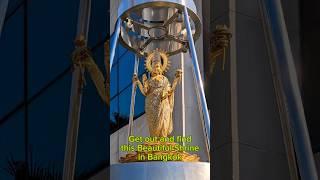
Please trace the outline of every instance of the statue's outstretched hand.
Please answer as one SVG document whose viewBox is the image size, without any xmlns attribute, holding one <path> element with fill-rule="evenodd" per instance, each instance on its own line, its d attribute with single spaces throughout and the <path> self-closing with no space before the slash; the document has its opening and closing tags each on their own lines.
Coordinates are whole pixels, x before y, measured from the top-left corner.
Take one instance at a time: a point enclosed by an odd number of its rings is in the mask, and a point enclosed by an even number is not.
<svg viewBox="0 0 320 180">
<path fill-rule="evenodd" d="M 146 74 L 143 74 L 142 78 L 143 82 L 144 85 L 147 80 L 147 78 Z"/>
<path fill-rule="evenodd" d="M 177 69 L 179 70 L 176 70 L 175 77 L 180 81 L 182 77 L 182 73 L 183 73 L 181 69 Z"/>
<path fill-rule="evenodd" d="M 133 83 L 137 83 L 139 80 L 137 74 L 134 74 L 132 80 Z"/>
</svg>

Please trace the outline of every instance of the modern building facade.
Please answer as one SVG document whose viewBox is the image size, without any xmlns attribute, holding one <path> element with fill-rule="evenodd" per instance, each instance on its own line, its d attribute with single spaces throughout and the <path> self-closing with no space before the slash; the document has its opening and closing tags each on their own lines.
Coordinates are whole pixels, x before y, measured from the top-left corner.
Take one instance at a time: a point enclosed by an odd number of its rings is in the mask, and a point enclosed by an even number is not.
<svg viewBox="0 0 320 180">
<path fill-rule="evenodd" d="M 0 38 L 0 52 L 1 60 L 0 73 L 2 82 L 0 96 L 0 179 L 8 180 L 17 178 L 18 175 L 28 162 L 30 168 L 37 168 L 46 170 L 52 174 L 54 170 L 60 177 L 62 173 L 67 129 L 69 100 L 71 83 L 71 54 L 74 49 L 74 42 L 76 33 L 79 5 L 79 0 L 65 1 L 31 1 L 9 0 L 5 16 L 0 18 L 4 20 Z M 109 164 L 107 151 L 108 147 L 108 114 L 106 106 L 100 99 L 91 80 L 86 76 L 87 83 L 85 87 L 81 117 L 76 165 L 76 174 L 79 179 L 86 179 Z M 104 43 L 109 35 L 108 18 L 107 10 L 109 5 L 109 1 L 92 1 L 92 10 L 88 45 L 92 50 L 93 56 L 100 68 L 104 70 Z M 17 172 L 8 171 L 11 162 Z M 1 7 L 0 17 L 3 12 Z"/>
</svg>

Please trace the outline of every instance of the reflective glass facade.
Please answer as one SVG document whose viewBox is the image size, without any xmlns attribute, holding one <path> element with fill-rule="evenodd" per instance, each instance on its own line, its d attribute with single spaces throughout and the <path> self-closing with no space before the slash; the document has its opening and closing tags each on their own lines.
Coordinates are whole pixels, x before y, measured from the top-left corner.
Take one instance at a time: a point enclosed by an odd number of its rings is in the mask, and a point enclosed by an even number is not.
<svg viewBox="0 0 320 180">
<path fill-rule="evenodd" d="M 74 41 L 77 27 L 79 0 L 54 0 L 44 1 L 38 0 L 28 1 L 27 7 L 24 0 L 10 0 L 2 33 L 0 37 L 0 55 L 1 59 L 0 74 L 1 87 L 0 94 L 0 169 L 0 179 L 10 180 L 14 178 L 14 174 L 10 174 L 7 170 L 10 162 L 24 165 L 26 161 L 35 163 L 35 167 L 51 170 L 55 169 L 58 173 L 62 174 L 68 118 L 68 114 L 72 71 L 71 60 L 71 54 L 74 49 Z M 86 74 L 86 84 L 84 88 L 78 142 L 76 166 L 76 175 L 84 179 L 108 164 L 109 131 L 108 127 L 109 119 L 108 109 L 99 96 L 89 76 Z M 104 56 L 104 43 L 109 33 L 108 1 L 92 1 L 91 17 L 88 44 L 92 51 L 93 56 L 100 69 L 105 75 Z M 28 76 L 24 75 L 24 62 L 28 63 Z M 26 79 L 27 77 L 27 98 L 25 95 Z M 25 109 L 26 103 L 29 108 Z"/>
<path fill-rule="evenodd" d="M 130 105 L 132 89 L 132 78 L 134 70 L 135 57 L 134 53 L 126 49 L 119 43 L 117 47 L 116 52 L 115 59 L 112 68 L 110 82 L 110 110 L 111 128 L 111 132 L 114 132 L 123 126 L 128 123 L 128 119 L 130 114 Z M 138 89 L 137 89 L 135 105 L 135 113 L 134 117 L 136 118 L 140 116 L 144 113 L 144 97 Z M 146 73 L 144 66 L 144 59 L 140 59 L 139 64 L 138 74 L 140 79 L 144 73 Z"/>
</svg>

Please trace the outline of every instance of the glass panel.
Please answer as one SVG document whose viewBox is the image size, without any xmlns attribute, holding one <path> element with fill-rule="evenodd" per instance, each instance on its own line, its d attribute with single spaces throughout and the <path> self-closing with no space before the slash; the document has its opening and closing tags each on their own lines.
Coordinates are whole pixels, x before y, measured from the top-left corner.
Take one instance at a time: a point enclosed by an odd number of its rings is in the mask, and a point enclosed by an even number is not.
<svg viewBox="0 0 320 180">
<path fill-rule="evenodd" d="M 141 94 L 140 90 L 137 90 L 136 96 L 135 107 L 135 117 L 137 117 L 144 113 L 145 97 Z"/>
<path fill-rule="evenodd" d="M 18 8 L 24 7 L 22 6 L 23 4 L 23 0 L 9 0 L 8 8 L 7 11 L 7 15 L 11 14 Z"/>
<path fill-rule="evenodd" d="M 108 118 L 109 116 L 107 112 L 108 108 L 105 103 L 101 99 L 93 83 L 88 77 L 87 79 L 87 83 L 85 87 L 83 93 L 84 91 L 82 102 L 81 115 L 79 133 L 78 141 L 77 162 L 76 166 L 79 173 L 79 175 L 89 172 L 96 168 L 99 164 L 107 162 L 108 152 L 109 146 L 107 137 L 109 121 Z"/>
<path fill-rule="evenodd" d="M 32 150 L 34 160 L 44 168 L 50 166 L 54 166 L 61 174 L 63 169 L 64 154 L 65 148 L 66 133 L 68 121 L 69 98 L 70 94 L 71 74 L 70 73 L 56 83 L 37 99 L 33 101 L 30 105 L 30 118 L 29 122 L 30 142 L 30 147 Z"/>
<path fill-rule="evenodd" d="M 132 86 L 131 81 L 133 73 L 134 63 L 134 55 L 131 51 L 126 51 L 120 44 L 117 48 L 122 50 L 124 54 L 120 57 L 117 64 L 113 68 L 111 75 L 111 94 L 112 99 L 110 107 L 110 116 L 112 123 L 110 127 L 112 132 L 114 132 L 128 123 L 128 119 L 130 114 L 130 106 Z M 135 117 L 137 117 L 144 113 L 144 97 L 141 93 L 139 89 L 137 89 L 136 97 L 135 110 Z M 139 66 L 139 79 L 142 79 L 142 74 L 146 73 L 144 66 L 144 59 L 140 59 Z M 119 91 L 117 91 L 117 84 L 119 87 Z"/>
<path fill-rule="evenodd" d="M 118 87 L 117 89 L 118 85 L 118 65 L 115 65 L 112 70 L 111 72 L 110 83 L 110 97 L 111 97 L 115 96 L 118 92 Z"/>
<path fill-rule="evenodd" d="M 112 122 L 116 123 L 116 116 L 119 112 L 118 103 L 118 96 L 116 97 L 111 101 L 110 106 L 110 119 Z"/>
<path fill-rule="evenodd" d="M 15 113 L 6 123 L 1 125 L 0 128 L 0 147 L 1 151 L 0 156 L 0 168 L 1 166 L 0 175 L 0 179 L 7 180 L 13 180 L 14 176 L 10 175 L 7 170 L 8 167 L 9 169 L 9 162 L 14 162 L 23 163 L 25 159 L 25 153 L 24 148 L 25 150 L 24 137 L 24 115 L 23 111 L 18 111 L 20 112 Z"/>
<path fill-rule="evenodd" d="M 23 56 L 24 52 L 23 43 L 24 39 L 23 34 L 23 9 L 20 8 L 15 15 L 11 17 L 9 21 L 5 24 L 0 38 L 0 56 L 3 64 L 0 67 L 0 80 L 1 84 L 0 103 L 0 117 L 2 117 L 16 106 L 22 101 L 23 97 Z"/>
<path fill-rule="evenodd" d="M 96 64 L 98 65 L 99 69 L 102 73 L 104 77 L 106 76 L 105 61 L 105 56 L 104 52 L 105 54 L 104 44 L 102 43 L 100 43 L 99 46 L 95 45 L 96 48 L 94 49 L 92 49 L 93 57 Z"/>
<path fill-rule="evenodd" d="M 107 33 L 107 19 L 109 19 L 106 14 L 107 12 L 106 8 L 109 3 L 109 1 L 91 1 L 91 12 L 90 23 L 89 38 L 88 36 L 89 40 L 88 43 L 90 48 L 100 42 L 102 42 L 105 40 Z"/>
<path fill-rule="evenodd" d="M 52 1 L 33 1 L 29 6 L 29 42 L 30 76 L 30 92 L 33 94 L 69 66 L 71 61 L 70 56 L 74 48 L 74 41 L 76 32 L 78 13 L 78 5 L 79 1 L 75 0 L 67 1 L 60 0 L 59 2 L 51 0 Z"/>
<path fill-rule="evenodd" d="M 126 53 L 121 59 L 119 62 L 119 89 L 120 91 L 126 87 L 132 82 L 132 78 L 134 67 L 134 58 L 135 58 L 133 53 Z"/>
<path fill-rule="evenodd" d="M 119 96 L 120 112 L 119 112 L 122 117 L 127 120 L 128 120 L 130 113 L 130 105 L 132 89 L 131 86 L 130 87 L 124 90 Z"/>
<path fill-rule="evenodd" d="M 108 133 L 109 120 L 108 107 L 102 100 L 98 93 L 94 84 L 92 80 L 87 75 L 86 82 L 86 86 L 84 87 L 81 114 L 79 133 L 78 142 L 77 159 L 77 163 L 76 165 L 79 177 L 81 174 L 88 173 L 97 168 L 99 165 L 107 162 L 108 155 L 107 151 L 109 148 L 108 140 L 109 142 Z M 104 68 L 104 48 L 103 43 L 94 53 L 95 60 L 100 70 Z"/>
<path fill-rule="evenodd" d="M 119 57 L 124 55 L 124 53 L 128 52 L 128 49 L 124 48 L 119 42 L 118 49 L 117 47 Z"/>
</svg>

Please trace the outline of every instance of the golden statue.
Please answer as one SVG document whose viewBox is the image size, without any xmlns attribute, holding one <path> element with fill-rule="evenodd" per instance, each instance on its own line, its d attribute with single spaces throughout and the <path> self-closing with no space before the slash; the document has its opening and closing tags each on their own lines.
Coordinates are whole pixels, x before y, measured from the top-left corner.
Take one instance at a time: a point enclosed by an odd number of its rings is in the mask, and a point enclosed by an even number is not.
<svg viewBox="0 0 320 180">
<path fill-rule="evenodd" d="M 142 78 L 142 84 L 136 75 L 133 76 L 133 82 L 137 85 L 144 96 L 146 96 L 145 101 L 145 112 L 148 125 L 149 131 L 151 137 L 168 137 L 172 133 L 173 127 L 173 122 L 174 92 L 178 83 L 181 81 L 182 73 L 180 69 L 176 70 L 175 77 L 171 85 L 167 77 L 162 74 L 168 70 L 169 64 L 168 57 L 166 53 L 158 49 L 157 49 L 148 55 L 145 61 L 145 65 L 148 72 L 150 72 L 150 77 L 148 80 L 146 75 L 144 74 Z M 200 158 L 195 154 L 190 154 L 182 150 L 167 150 L 169 151 L 160 150 L 158 151 L 136 151 L 136 153 L 129 153 L 124 157 L 120 157 L 120 162 L 124 163 L 142 161 L 157 161 L 160 159 L 149 159 L 149 157 L 164 157 L 169 156 L 178 158 L 172 161 L 198 162 Z M 164 146 L 171 147 L 179 145 L 174 142 L 166 142 L 156 141 L 154 142 L 146 142 L 142 145 L 149 147 L 157 147 Z M 148 159 L 139 159 L 139 157 L 148 157 Z"/>
<path fill-rule="evenodd" d="M 176 72 L 175 77 L 173 81 L 172 86 L 166 76 L 162 74 L 167 71 L 169 66 L 169 62 L 166 53 L 157 49 L 147 56 L 145 64 L 146 68 L 150 73 L 150 77 L 148 80 L 146 75 L 144 74 L 142 80 L 142 84 L 136 75 L 133 76 L 133 83 L 137 84 L 142 94 L 146 96 L 145 101 L 145 111 L 149 130 L 150 136 L 157 137 L 166 137 L 170 135 L 173 129 L 173 118 L 172 114 L 174 105 L 174 92 L 178 83 L 181 82 L 182 72 L 179 68 Z"/>
</svg>

